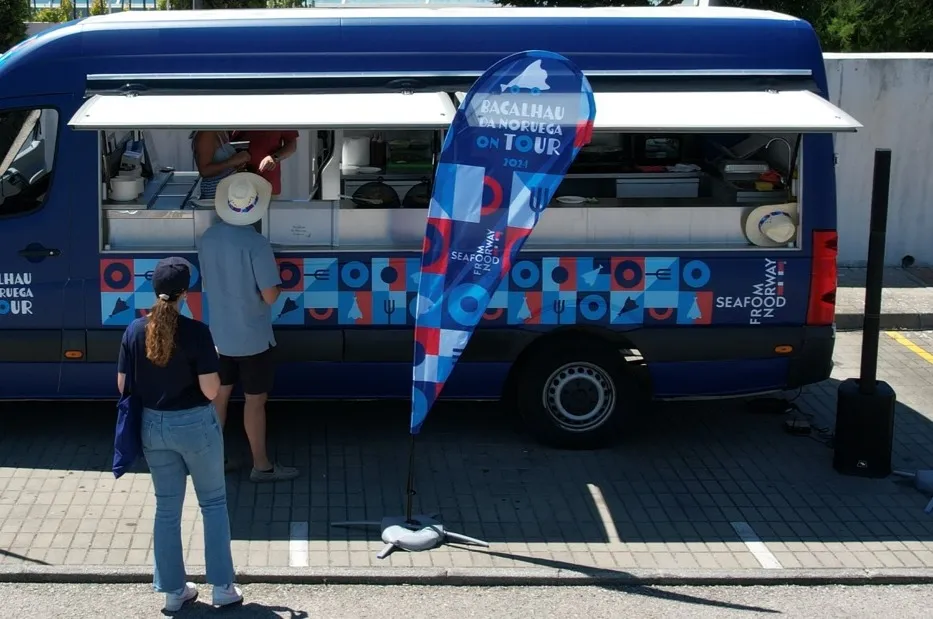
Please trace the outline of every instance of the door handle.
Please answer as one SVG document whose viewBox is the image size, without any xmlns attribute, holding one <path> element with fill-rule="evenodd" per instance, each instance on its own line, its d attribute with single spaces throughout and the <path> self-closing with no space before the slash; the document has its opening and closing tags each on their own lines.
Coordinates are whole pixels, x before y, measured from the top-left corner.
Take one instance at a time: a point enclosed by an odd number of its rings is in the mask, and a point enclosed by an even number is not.
<svg viewBox="0 0 933 619">
<path fill-rule="evenodd" d="M 46 248 L 40 243 L 31 243 L 19 251 L 19 255 L 23 256 L 30 262 L 40 262 L 48 257 L 55 257 L 60 256 L 61 252 L 58 248 Z"/>
</svg>

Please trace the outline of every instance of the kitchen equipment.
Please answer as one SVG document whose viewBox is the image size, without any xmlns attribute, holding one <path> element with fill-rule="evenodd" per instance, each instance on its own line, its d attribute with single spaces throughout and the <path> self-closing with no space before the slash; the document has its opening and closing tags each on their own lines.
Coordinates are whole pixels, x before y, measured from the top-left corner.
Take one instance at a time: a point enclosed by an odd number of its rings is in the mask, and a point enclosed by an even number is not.
<svg viewBox="0 0 933 619">
<path fill-rule="evenodd" d="M 138 176 L 142 174 L 142 165 L 143 155 L 142 150 L 135 150 L 130 148 L 130 144 L 127 145 L 121 157 L 119 172 L 132 172 Z"/>
<path fill-rule="evenodd" d="M 391 186 L 379 181 L 372 181 L 364 184 L 356 190 L 351 198 L 356 206 L 362 208 L 400 208 L 401 204 L 398 194 Z"/>
<path fill-rule="evenodd" d="M 695 175 L 668 173 L 667 168 L 662 166 L 656 171 L 649 171 L 641 173 L 619 175 L 616 180 L 615 197 L 620 198 L 635 198 L 644 199 L 667 198 L 697 198 L 699 194 L 699 177 Z M 651 170 L 656 169 L 644 165 L 645 170 Z"/>
<path fill-rule="evenodd" d="M 368 166 L 370 163 L 370 137 L 350 137 L 344 139 L 342 149 L 342 155 L 341 164 L 349 167 L 354 166 L 358 167 L 363 166 Z"/>
<path fill-rule="evenodd" d="M 711 178 L 710 183 L 712 197 L 719 203 L 724 204 L 777 204 L 787 201 L 787 192 L 784 186 L 778 185 L 769 191 L 761 191 L 757 189 L 755 180 L 740 180 L 730 181 Z"/>
<path fill-rule="evenodd" d="M 725 179 L 728 175 L 758 175 L 766 172 L 771 168 L 766 162 L 754 160 L 727 160 L 720 161 L 718 168 Z"/>
<path fill-rule="evenodd" d="M 381 133 L 376 133 L 373 138 L 370 144 L 370 158 L 369 165 L 380 170 L 385 169 L 387 160 L 387 146 L 383 136 Z"/>
<path fill-rule="evenodd" d="M 363 174 L 377 174 L 382 171 L 380 168 L 372 166 L 350 166 L 346 167 L 341 168 L 342 173 L 346 175 Z"/>
<path fill-rule="evenodd" d="M 576 205 L 584 203 L 587 201 L 586 198 L 579 196 L 561 196 L 556 198 L 557 201 L 563 204 L 567 204 Z"/>
<path fill-rule="evenodd" d="M 345 199 L 353 200 L 355 202 L 359 201 L 376 206 L 381 205 L 381 202 L 377 199 L 361 197 L 357 196 L 355 197 L 350 195 L 344 194 L 340 194 L 339 197 Z"/>
<path fill-rule="evenodd" d="M 127 177 L 117 177 L 110 180 L 110 198 L 115 201 L 131 201 L 136 199 L 142 191 L 141 187 L 142 179 Z"/>
<path fill-rule="evenodd" d="M 410 189 L 406 194 L 402 203 L 403 208 L 428 208 L 431 198 L 431 184 L 427 181 L 423 181 Z"/>
<path fill-rule="evenodd" d="M 621 146 L 599 145 L 587 145 L 582 148 L 578 156 L 579 160 L 583 163 L 595 163 L 614 162 L 619 160 L 625 150 Z"/>
<path fill-rule="evenodd" d="M 427 138 L 411 139 L 400 139 L 389 140 L 388 145 L 386 171 L 393 173 L 404 173 L 429 174 L 433 172 L 434 155 L 431 143 Z"/>
<path fill-rule="evenodd" d="M 670 165 L 678 163 L 683 159 L 683 141 L 678 137 L 655 135 L 635 135 L 633 138 L 634 152 L 636 163 L 643 165 Z"/>
</svg>

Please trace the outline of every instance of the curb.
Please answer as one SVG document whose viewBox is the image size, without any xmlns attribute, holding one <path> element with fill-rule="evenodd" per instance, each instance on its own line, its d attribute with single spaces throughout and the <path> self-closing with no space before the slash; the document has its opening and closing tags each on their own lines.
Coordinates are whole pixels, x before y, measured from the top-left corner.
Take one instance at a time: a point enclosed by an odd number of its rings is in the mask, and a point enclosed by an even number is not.
<svg viewBox="0 0 933 619">
<path fill-rule="evenodd" d="M 880 316 L 880 330 L 903 330 L 908 331 L 933 330 L 933 313 L 885 313 Z M 838 331 L 862 331 L 864 320 L 864 314 L 837 314 L 835 318 L 836 327 Z"/>
<path fill-rule="evenodd" d="M 629 571 L 598 569 L 524 568 L 264 568 L 240 570 L 237 577 L 238 584 L 350 585 L 519 586 L 663 586 L 822 585 L 882 585 L 933 584 L 933 568 L 877 569 L 823 569 L 655 570 L 636 569 Z M 152 570 L 139 566 L 67 566 L 0 565 L 0 583 L 113 584 L 149 584 L 152 580 Z M 187 575 L 195 582 L 204 583 L 204 574 L 200 572 Z"/>
</svg>

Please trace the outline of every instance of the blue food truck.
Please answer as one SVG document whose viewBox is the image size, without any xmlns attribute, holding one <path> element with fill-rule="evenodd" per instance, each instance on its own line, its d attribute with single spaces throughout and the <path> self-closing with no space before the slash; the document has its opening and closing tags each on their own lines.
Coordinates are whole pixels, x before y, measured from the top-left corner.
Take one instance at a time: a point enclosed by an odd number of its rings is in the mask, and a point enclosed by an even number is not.
<svg viewBox="0 0 933 619">
<path fill-rule="evenodd" d="M 485 68 L 512 52 L 545 48 L 566 55 L 584 71 L 594 88 L 597 112 L 592 143 L 583 149 L 489 307 L 443 394 L 448 399 L 509 399 L 536 437 L 556 445 L 589 446 L 608 439 L 646 398 L 723 397 L 793 388 L 827 379 L 832 363 L 837 244 L 833 133 L 856 131 L 860 123 L 830 103 L 819 41 L 807 22 L 765 11 L 686 7 L 561 9 L 466 8 L 269 10 L 127 12 L 70 22 L 25 40 L 0 59 L 0 399 L 113 399 L 115 362 L 123 328 L 155 303 L 149 276 L 158 258 L 182 254 L 194 267 L 185 314 L 206 321 L 225 308 L 208 307 L 197 268 L 197 239 L 217 218 L 211 202 L 199 200 L 199 179 L 187 141 L 193 130 L 298 130 L 301 135 L 291 174 L 300 176 L 300 193 L 276 197 L 256 228 L 272 242 L 282 277 L 282 294 L 273 309 L 279 365 L 274 398 L 405 398 L 410 396 L 414 305 L 425 216 L 439 146 L 464 93 Z"/>
</svg>

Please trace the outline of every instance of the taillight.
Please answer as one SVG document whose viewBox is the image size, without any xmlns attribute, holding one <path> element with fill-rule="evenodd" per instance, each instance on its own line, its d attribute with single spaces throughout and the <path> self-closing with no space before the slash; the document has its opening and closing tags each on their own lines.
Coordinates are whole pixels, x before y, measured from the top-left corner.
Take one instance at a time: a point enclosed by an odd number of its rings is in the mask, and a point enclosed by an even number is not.
<svg viewBox="0 0 933 619">
<path fill-rule="evenodd" d="M 813 250 L 810 281 L 810 290 L 807 317 L 807 325 L 832 325 L 834 320 L 837 285 L 837 270 L 838 236 L 837 231 L 813 231 Z"/>
</svg>

